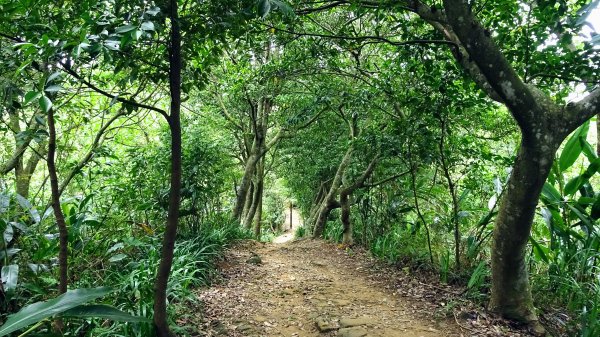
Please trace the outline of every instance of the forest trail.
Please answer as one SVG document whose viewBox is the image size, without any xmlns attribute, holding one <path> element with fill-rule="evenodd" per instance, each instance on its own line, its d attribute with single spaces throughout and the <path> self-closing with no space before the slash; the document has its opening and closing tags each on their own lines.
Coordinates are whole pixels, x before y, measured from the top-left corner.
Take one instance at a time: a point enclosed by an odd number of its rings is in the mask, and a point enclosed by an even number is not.
<svg viewBox="0 0 600 337">
<path fill-rule="evenodd" d="M 273 241 L 273 243 L 285 243 L 290 241 L 294 239 L 294 234 L 296 229 L 302 226 L 302 219 L 299 212 L 297 208 L 293 208 L 290 213 L 289 210 L 285 212 L 285 219 L 283 227 L 284 227 L 285 231 L 283 234 L 277 237 Z"/>
<path fill-rule="evenodd" d="M 230 250 L 220 267 L 224 282 L 198 292 L 198 296 L 205 305 L 204 320 L 202 330 L 206 332 L 206 336 L 289 336 L 306 337 L 310 336 L 377 337 L 419 337 L 462 336 L 456 322 L 441 318 L 435 319 L 435 306 L 421 299 L 401 297 L 397 288 L 390 286 L 371 267 L 373 262 L 364 254 L 354 254 L 335 245 L 319 240 L 304 239 L 280 244 L 269 243 L 245 242 Z"/>
</svg>

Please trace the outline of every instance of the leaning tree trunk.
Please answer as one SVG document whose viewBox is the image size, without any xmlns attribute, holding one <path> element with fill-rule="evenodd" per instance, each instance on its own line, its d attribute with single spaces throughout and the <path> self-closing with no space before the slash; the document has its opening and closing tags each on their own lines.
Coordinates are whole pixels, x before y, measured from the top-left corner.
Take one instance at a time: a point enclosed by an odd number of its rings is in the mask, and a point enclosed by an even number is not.
<svg viewBox="0 0 600 337">
<path fill-rule="evenodd" d="M 352 159 L 353 147 L 354 146 L 350 145 L 340 163 L 328 192 L 323 199 L 319 207 L 313 225 L 312 223 L 313 233 L 312 238 L 319 238 L 323 233 L 328 216 L 334 208 L 339 207 L 339 205 L 335 200 L 340 188 L 344 174 Z M 352 132 L 352 139 L 354 135 L 354 132 Z"/>
<path fill-rule="evenodd" d="M 252 198 L 252 194 L 249 193 L 251 184 L 252 184 L 252 179 L 255 173 L 256 169 L 257 162 L 259 161 L 261 152 L 259 147 L 256 143 L 252 149 L 252 151 L 245 164 L 244 173 L 242 177 L 236 198 L 233 213 L 234 218 L 239 220 L 243 220 L 243 212 L 246 201 L 248 197 Z"/>
<path fill-rule="evenodd" d="M 168 119 L 171 136 L 171 170 L 169 200 L 168 213 L 162 247 L 161 258 L 156 277 L 154 293 L 154 322 L 157 337 L 174 337 L 168 326 L 166 309 L 168 281 L 172 265 L 174 252 L 180 204 L 182 166 L 181 161 L 182 154 L 181 145 L 181 123 L 180 119 L 181 99 L 181 73 L 182 67 L 181 44 L 181 36 L 178 13 L 178 0 L 169 0 L 169 15 L 171 26 L 169 53 L 169 84 L 171 100 L 170 105 L 170 114 Z"/>
<path fill-rule="evenodd" d="M 245 200 L 246 198 L 244 205 L 243 210 L 241 214 L 241 219 L 245 219 L 250 209 L 252 202 L 253 198 L 251 197 L 246 197 Z M 247 193 L 247 195 L 253 196 L 254 194 L 254 184 L 250 184 L 249 189 L 249 190 Z"/>
<path fill-rule="evenodd" d="M 327 220 L 332 210 L 339 207 L 339 203 L 338 203 L 333 199 L 323 202 L 320 207 L 316 218 L 313 227 L 313 238 L 317 238 L 321 237 L 324 231 Z"/>
<path fill-rule="evenodd" d="M 536 208 L 541 191 L 551 168 L 558 145 L 547 142 L 541 145 L 541 135 L 536 145 L 524 140 L 517 155 L 504 197 L 501 202 L 494 229 L 492 253 L 492 287 L 489 307 L 491 311 L 498 312 L 509 318 L 516 319 L 531 324 L 538 325 L 531 295 L 527 266 L 525 260 L 528 241 Z"/>
</svg>

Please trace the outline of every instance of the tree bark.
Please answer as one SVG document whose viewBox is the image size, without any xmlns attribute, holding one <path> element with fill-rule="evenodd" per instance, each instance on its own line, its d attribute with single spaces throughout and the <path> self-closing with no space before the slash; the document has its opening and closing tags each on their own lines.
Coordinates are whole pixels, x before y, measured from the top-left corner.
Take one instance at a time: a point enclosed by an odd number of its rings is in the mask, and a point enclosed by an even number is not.
<svg viewBox="0 0 600 337">
<path fill-rule="evenodd" d="M 327 218 L 336 205 L 335 198 L 339 191 L 345 171 L 350 164 L 354 147 L 350 145 L 347 150 L 338 167 L 329 190 L 323 199 L 317 212 L 313 227 L 313 238 L 317 238 L 322 236 Z"/>
<path fill-rule="evenodd" d="M 56 147 L 56 130 L 54 116 L 54 111 L 51 107 L 47 113 L 49 138 L 48 141 L 48 150 L 47 163 L 50 180 L 52 199 L 52 204 L 59 233 L 59 293 L 61 294 L 67 292 L 68 282 L 68 232 L 65 220 L 65 218 L 60 205 L 60 196 L 59 192 L 57 171 L 55 163 Z"/>
<path fill-rule="evenodd" d="M 343 191 L 340 195 L 341 215 L 341 221 L 343 225 L 343 231 L 342 244 L 350 246 L 353 245 L 353 231 L 352 224 L 350 220 L 350 210 L 349 195 Z"/>
<path fill-rule="evenodd" d="M 264 158 L 259 161 L 257 172 L 258 179 L 257 184 L 257 193 L 258 197 L 255 217 L 254 220 L 255 224 L 254 227 L 254 232 L 255 236 L 259 241 L 261 236 L 262 216 L 263 201 L 264 191 L 264 179 L 265 167 Z"/>
<path fill-rule="evenodd" d="M 250 196 L 251 202 L 248 212 L 242 222 L 242 225 L 248 229 L 252 229 L 252 226 L 255 214 L 258 207 L 260 196 L 260 192 L 258 188 L 258 178 L 257 178 L 254 184 L 254 191 L 253 195 Z"/>
<path fill-rule="evenodd" d="M 242 177 L 236 198 L 233 213 L 234 218 L 239 220 L 243 220 L 243 211 L 246 200 L 249 195 L 252 199 L 252 194 L 249 194 L 250 186 L 254 175 L 256 170 L 256 165 L 260 157 L 260 148 L 259 144 L 255 144 L 260 140 L 255 140 L 255 143 L 252 148 L 250 155 L 247 160 L 245 164 L 244 173 Z"/>
<path fill-rule="evenodd" d="M 489 306 L 490 310 L 501 314 L 507 317 L 529 323 L 537 323 L 537 318 L 535 314 L 525 259 L 528 241 L 535 211 L 541 191 L 552 166 L 555 152 L 558 146 L 550 143 L 548 151 L 539 151 L 540 146 L 522 141 L 508 184 L 506 192 L 500 204 L 499 212 L 496 219 L 493 237 L 492 258 L 492 288 Z"/>
<path fill-rule="evenodd" d="M 180 202 L 182 168 L 181 163 L 182 152 L 181 147 L 181 124 L 180 120 L 181 98 L 181 72 L 182 68 L 181 45 L 181 36 L 177 0 L 169 0 L 169 16 L 171 25 L 169 55 L 169 84 L 171 100 L 168 120 L 171 134 L 171 169 L 169 203 L 166 225 L 162 247 L 161 258 L 156 277 L 154 293 L 154 322 L 157 337 L 174 337 L 168 326 L 166 309 L 168 281 L 172 265 L 178 221 Z"/>
<path fill-rule="evenodd" d="M 242 219 L 245 219 L 250 209 L 253 198 L 250 198 L 246 197 L 243 210 L 241 216 Z M 247 195 L 253 196 L 254 194 L 254 184 L 250 184 L 249 190 L 247 193 Z"/>
</svg>

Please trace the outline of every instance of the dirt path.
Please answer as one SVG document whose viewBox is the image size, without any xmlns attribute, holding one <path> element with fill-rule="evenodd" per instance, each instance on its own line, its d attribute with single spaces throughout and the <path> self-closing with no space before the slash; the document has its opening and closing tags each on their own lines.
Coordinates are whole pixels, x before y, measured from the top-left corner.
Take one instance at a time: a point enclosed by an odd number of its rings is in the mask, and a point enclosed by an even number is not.
<svg viewBox="0 0 600 337">
<path fill-rule="evenodd" d="M 412 301 L 398 295 L 393 289 L 386 289 L 369 268 L 368 260 L 353 256 L 348 251 L 322 241 L 301 240 L 280 244 L 266 244 L 247 242 L 231 251 L 221 267 L 224 279 L 222 283 L 200 292 L 198 296 L 205 304 L 205 325 L 203 329 L 210 336 L 303 336 L 388 337 L 396 336 L 408 337 L 461 336 L 461 332 L 454 322 L 435 317 L 435 310 L 424 302 L 417 300 Z M 254 265 L 257 255 L 261 262 Z"/>
<path fill-rule="evenodd" d="M 296 208 L 293 208 L 291 212 L 288 209 L 285 213 L 285 221 L 283 226 L 286 232 L 274 239 L 272 243 L 285 243 L 293 240 L 295 231 L 297 228 L 302 226 L 302 219 L 299 212 Z"/>
</svg>

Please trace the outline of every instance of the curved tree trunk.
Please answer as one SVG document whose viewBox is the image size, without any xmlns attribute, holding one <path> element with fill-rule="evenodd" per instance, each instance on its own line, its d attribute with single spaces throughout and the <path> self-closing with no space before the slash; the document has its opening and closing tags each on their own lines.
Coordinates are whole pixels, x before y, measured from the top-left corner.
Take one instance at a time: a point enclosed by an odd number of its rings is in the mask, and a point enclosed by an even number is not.
<svg viewBox="0 0 600 337">
<path fill-rule="evenodd" d="M 500 204 L 499 212 L 496 219 L 493 237 L 492 258 L 492 286 L 489 310 L 500 313 L 506 317 L 532 324 L 534 329 L 538 325 L 530 289 L 527 267 L 525 259 L 528 241 L 536 208 L 541 191 L 550 171 L 558 145 L 547 143 L 543 145 L 531 144 L 523 140 L 508 183 L 506 192 Z"/>
</svg>

